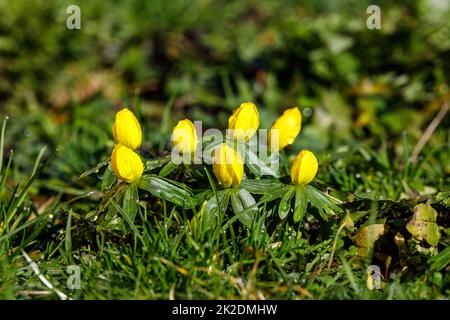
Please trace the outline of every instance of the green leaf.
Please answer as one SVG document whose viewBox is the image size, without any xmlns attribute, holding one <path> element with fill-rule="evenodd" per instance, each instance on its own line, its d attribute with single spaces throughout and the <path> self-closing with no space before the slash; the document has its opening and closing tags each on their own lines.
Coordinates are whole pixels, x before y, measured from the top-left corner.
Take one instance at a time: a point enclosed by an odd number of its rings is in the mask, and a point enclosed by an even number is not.
<svg viewBox="0 0 450 320">
<path fill-rule="evenodd" d="M 241 198 L 243 205 L 244 203 L 244 208 L 249 208 L 255 205 L 256 203 L 256 202 L 253 196 L 246 190 L 241 188 L 240 190 L 239 188 L 239 197 Z M 256 211 L 257 211 L 256 207 L 255 210 Z"/>
<path fill-rule="evenodd" d="M 278 212 L 280 219 L 284 219 L 287 216 L 291 209 L 291 200 L 294 195 L 295 191 L 295 189 L 292 185 L 291 187 L 287 189 L 287 190 L 282 197 L 280 202 Z"/>
<path fill-rule="evenodd" d="M 112 169 L 111 165 L 108 165 L 103 175 L 103 181 L 102 179 L 101 189 L 102 191 L 109 190 L 113 185 L 117 179 Z"/>
<path fill-rule="evenodd" d="M 260 177 L 264 175 L 269 175 L 275 177 L 279 177 L 278 173 L 273 169 L 267 165 L 264 161 L 259 158 L 258 155 L 245 144 L 238 144 L 237 147 L 240 155 L 242 155 L 244 159 L 246 167 L 252 172 L 255 176 Z"/>
<path fill-rule="evenodd" d="M 269 179 L 253 180 L 247 179 L 242 181 L 241 186 L 246 190 L 253 194 L 261 194 L 263 195 L 270 194 L 279 190 L 283 188 L 285 185 L 277 180 Z"/>
<path fill-rule="evenodd" d="M 231 201 L 234 213 L 236 214 L 243 225 L 250 228 L 258 211 L 255 200 L 251 194 L 247 190 L 243 189 L 239 189 L 236 191 L 231 193 Z"/>
<path fill-rule="evenodd" d="M 120 216 L 115 206 L 112 205 L 108 206 L 107 211 L 104 217 L 102 218 L 100 223 L 101 227 L 107 230 L 125 230 L 125 227 L 123 219 Z M 111 205 L 112 203 L 115 200 L 111 200 Z"/>
<path fill-rule="evenodd" d="M 297 188 L 295 196 L 295 200 L 294 217 L 294 222 L 301 222 L 306 212 L 308 201 L 306 193 L 304 189 L 305 188 Z"/>
<path fill-rule="evenodd" d="M 172 161 L 169 161 L 160 171 L 158 175 L 161 177 L 164 177 L 168 175 L 177 168 L 180 166 L 176 164 Z"/>
<path fill-rule="evenodd" d="M 149 160 L 145 161 L 145 172 L 148 172 L 161 167 L 165 165 L 170 161 L 171 157 L 172 156 L 166 156 L 166 157 Z"/>
<path fill-rule="evenodd" d="M 236 215 L 239 215 L 243 210 L 244 212 L 244 207 L 238 195 L 234 192 L 232 193 L 231 194 L 231 202 L 233 210 Z"/>
<path fill-rule="evenodd" d="M 414 207 L 413 212 L 413 216 L 406 226 L 406 228 L 416 239 L 420 240 L 425 239 L 428 244 L 432 246 L 436 246 L 439 242 L 441 236 L 439 231 L 439 227 L 436 222 L 437 213 L 431 205 L 425 204 L 419 204 Z"/>
<path fill-rule="evenodd" d="M 110 163 L 110 157 L 107 158 L 107 159 L 101 162 L 95 167 L 88 170 L 82 173 L 79 177 L 79 179 L 82 179 L 94 173 L 95 173 L 99 172 L 100 169 L 106 166 Z"/>
<path fill-rule="evenodd" d="M 325 210 L 325 205 L 310 188 L 307 188 L 310 186 L 306 186 L 305 189 L 305 191 L 307 195 L 308 200 L 311 204 L 313 206 L 318 209 L 320 214 L 323 215 Z"/>
<path fill-rule="evenodd" d="M 193 206 L 198 206 L 200 205 L 206 200 L 213 196 L 213 191 L 209 189 L 208 189 L 197 192 L 193 197 L 192 195 L 191 199 L 193 204 Z"/>
<path fill-rule="evenodd" d="M 193 206 L 193 202 L 191 198 L 192 195 L 190 191 L 180 187 L 180 184 L 167 179 L 158 177 L 153 175 L 147 175 L 142 177 L 139 183 L 139 188 L 147 191 L 154 195 L 154 196 L 162 198 L 170 202 L 182 207 L 189 208 Z"/>
<path fill-rule="evenodd" d="M 439 192 L 435 197 L 436 201 L 441 203 L 448 208 L 450 207 L 450 192 Z"/>
<path fill-rule="evenodd" d="M 269 202 L 279 198 L 283 196 L 287 191 L 289 189 L 293 186 L 291 185 L 284 185 L 284 186 L 278 189 L 275 189 L 273 190 L 269 193 L 263 196 L 259 201 L 260 202 Z"/>
<path fill-rule="evenodd" d="M 138 191 L 137 186 L 134 184 L 130 184 L 127 188 L 125 192 L 122 204 L 122 207 L 125 214 L 129 217 L 130 221 L 134 222 L 138 209 L 138 200 L 139 202 Z"/>
<path fill-rule="evenodd" d="M 225 189 L 217 192 L 217 198 L 214 194 L 208 201 L 207 206 L 205 210 L 205 223 L 207 228 L 214 228 L 216 227 L 219 214 L 219 206 L 216 199 L 218 199 L 220 206 L 220 212 L 225 213 L 228 207 L 229 200 L 230 198 L 230 194 L 229 189 Z"/>
<path fill-rule="evenodd" d="M 308 200 L 313 206 L 317 208 L 324 219 L 328 217 L 323 213 L 325 212 L 331 214 L 335 212 L 342 212 L 342 209 L 331 201 L 324 193 L 318 190 L 310 185 L 305 186 L 305 191 L 307 195 Z"/>
<path fill-rule="evenodd" d="M 429 259 L 429 263 L 431 264 L 430 270 L 433 271 L 439 271 L 443 269 L 450 264 L 450 247 L 446 247 L 443 251 Z"/>
</svg>

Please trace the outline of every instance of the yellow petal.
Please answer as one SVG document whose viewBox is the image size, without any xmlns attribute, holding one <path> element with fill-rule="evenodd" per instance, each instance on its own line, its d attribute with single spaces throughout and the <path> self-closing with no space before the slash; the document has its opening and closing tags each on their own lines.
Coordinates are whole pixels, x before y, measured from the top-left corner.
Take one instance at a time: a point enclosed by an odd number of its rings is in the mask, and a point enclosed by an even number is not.
<svg viewBox="0 0 450 320">
<path fill-rule="evenodd" d="M 113 133 L 116 144 L 120 143 L 125 146 L 132 149 L 137 149 L 141 144 L 142 138 L 142 134 L 141 127 L 137 119 L 133 113 L 129 109 L 125 108 L 116 114 L 115 121 L 113 125 Z"/>
<path fill-rule="evenodd" d="M 143 163 L 139 155 L 131 149 L 121 144 L 116 144 L 113 150 L 111 158 L 111 164 L 114 172 L 116 176 L 120 179 L 130 183 L 136 181 L 140 179 L 143 173 L 144 169 Z"/>
<path fill-rule="evenodd" d="M 255 134 L 259 127 L 259 113 L 257 108 L 255 104 L 251 102 L 241 103 L 240 107 L 233 111 L 233 113 L 230 117 L 228 123 L 228 128 L 233 131 L 233 137 L 237 140 L 248 140 Z"/>
<path fill-rule="evenodd" d="M 181 154 L 188 153 L 193 153 L 196 148 L 198 140 L 197 134 L 193 123 L 189 119 L 185 119 L 179 121 L 173 130 L 172 134 L 172 138 L 173 146 L 179 150 Z"/>
<path fill-rule="evenodd" d="M 293 144 L 296 138 L 299 134 L 301 129 L 301 122 L 302 118 L 299 110 L 296 106 L 287 110 L 273 123 L 272 127 L 269 132 L 268 140 L 270 145 L 276 148 L 277 145 L 278 150 L 282 150 L 288 145 Z M 278 134 L 276 136 L 275 132 Z"/>
<path fill-rule="evenodd" d="M 291 180 L 294 185 L 305 185 L 311 182 L 314 178 L 317 172 L 318 168 L 318 164 L 317 160 L 315 156 L 311 151 L 307 150 L 302 150 L 297 156 L 292 165 L 291 172 Z"/>
<path fill-rule="evenodd" d="M 233 149 L 226 145 L 226 143 L 223 143 L 216 148 L 214 152 L 213 163 L 213 171 L 220 184 L 225 188 L 238 186 L 241 182 L 244 170 L 243 165 L 243 161 L 239 154 Z"/>
</svg>

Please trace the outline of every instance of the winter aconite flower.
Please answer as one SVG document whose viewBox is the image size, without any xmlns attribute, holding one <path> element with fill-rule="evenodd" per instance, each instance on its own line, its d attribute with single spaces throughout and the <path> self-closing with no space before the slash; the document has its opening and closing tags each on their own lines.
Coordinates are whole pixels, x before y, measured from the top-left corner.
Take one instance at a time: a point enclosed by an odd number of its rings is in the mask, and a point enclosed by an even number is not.
<svg viewBox="0 0 450 320">
<path fill-rule="evenodd" d="M 228 123 L 228 128 L 233 130 L 233 135 L 234 139 L 239 140 L 248 140 L 255 134 L 259 127 L 259 113 L 257 108 L 255 104 L 251 102 L 247 102 L 241 104 L 239 108 L 236 109 L 230 117 Z"/>
<path fill-rule="evenodd" d="M 287 110 L 273 123 L 272 127 L 269 132 L 268 140 L 271 146 L 278 146 L 278 150 L 282 150 L 288 145 L 293 144 L 301 129 L 301 122 L 302 118 L 299 110 L 296 106 Z"/>
<path fill-rule="evenodd" d="M 139 155 L 131 149 L 121 144 L 116 144 L 113 150 L 111 158 L 111 164 L 114 172 L 116 176 L 120 179 L 125 181 L 129 183 L 136 181 L 140 179 L 143 173 L 144 169 L 143 163 Z"/>
<path fill-rule="evenodd" d="M 291 180 L 294 185 L 305 185 L 311 182 L 314 178 L 317 172 L 318 168 L 318 162 L 315 156 L 311 151 L 307 150 L 302 150 L 297 156 L 292 165 L 291 172 Z"/>
<path fill-rule="evenodd" d="M 178 149 L 181 154 L 193 153 L 197 145 L 198 140 L 196 131 L 193 123 L 189 119 L 185 119 L 179 121 L 173 130 L 172 134 L 172 138 L 173 146 Z"/>
<path fill-rule="evenodd" d="M 115 121 L 113 127 L 113 133 L 116 144 L 120 143 L 125 146 L 132 149 L 137 149 L 141 144 L 142 136 L 141 127 L 137 119 L 133 113 L 129 109 L 125 108 L 116 114 Z"/>
<path fill-rule="evenodd" d="M 234 187 L 239 185 L 241 181 L 244 172 L 243 161 L 239 154 L 233 149 L 226 145 L 226 143 L 223 143 L 217 147 L 214 152 L 213 163 L 213 171 L 216 177 L 219 181 L 222 186 L 227 188 L 230 187 Z"/>
</svg>

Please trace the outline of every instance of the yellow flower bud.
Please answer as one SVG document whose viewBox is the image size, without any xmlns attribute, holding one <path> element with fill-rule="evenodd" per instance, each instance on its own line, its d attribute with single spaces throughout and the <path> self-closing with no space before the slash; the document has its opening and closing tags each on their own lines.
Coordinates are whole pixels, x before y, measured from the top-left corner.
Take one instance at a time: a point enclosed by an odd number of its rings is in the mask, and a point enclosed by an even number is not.
<svg viewBox="0 0 450 320">
<path fill-rule="evenodd" d="M 216 177 L 219 181 L 222 186 L 227 188 L 231 186 L 235 187 L 239 185 L 241 181 L 244 172 L 243 161 L 239 154 L 233 149 L 226 145 L 226 143 L 223 143 L 215 149 L 213 159 L 213 171 Z"/>
<path fill-rule="evenodd" d="M 278 143 L 278 150 L 282 150 L 288 145 L 293 144 L 301 129 L 301 121 L 302 119 L 300 111 L 296 106 L 285 111 L 273 124 L 269 132 L 269 136 L 268 138 L 269 144 L 274 146 Z M 277 136 L 276 132 L 278 132 L 278 141 L 277 140 Z M 274 141 L 271 140 L 274 139 Z"/>
<path fill-rule="evenodd" d="M 189 119 L 185 119 L 179 121 L 173 130 L 172 134 L 172 138 L 173 146 L 179 150 L 181 154 L 188 153 L 193 153 L 197 145 L 198 140 L 195 128 L 193 123 Z"/>
<path fill-rule="evenodd" d="M 133 113 L 129 109 L 125 108 L 116 114 L 115 121 L 113 125 L 113 133 L 116 144 L 120 143 L 125 146 L 132 149 L 137 149 L 141 144 L 142 136 L 141 127 L 137 119 Z"/>
<path fill-rule="evenodd" d="M 294 185 L 305 185 L 311 182 L 314 178 L 317 172 L 318 168 L 318 162 L 315 156 L 311 151 L 307 150 L 302 150 L 297 156 L 292 165 L 291 172 L 291 180 Z"/>
<path fill-rule="evenodd" d="M 236 140 L 248 140 L 255 134 L 259 127 L 259 115 L 258 110 L 255 104 L 251 102 L 247 102 L 241 104 L 239 108 L 236 109 L 230 117 L 228 123 L 228 127 L 233 130 L 233 135 Z"/>
<path fill-rule="evenodd" d="M 131 149 L 125 146 L 120 144 L 116 144 L 113 150 L 111 158 L 111 164 L 114 172 L 116 176 L 120 179 L 125 181 L 129 183 L 136 181 L 140 179 L 143 173 L 144 169 L 143 163 L 139 155 Z"/>
</svg>

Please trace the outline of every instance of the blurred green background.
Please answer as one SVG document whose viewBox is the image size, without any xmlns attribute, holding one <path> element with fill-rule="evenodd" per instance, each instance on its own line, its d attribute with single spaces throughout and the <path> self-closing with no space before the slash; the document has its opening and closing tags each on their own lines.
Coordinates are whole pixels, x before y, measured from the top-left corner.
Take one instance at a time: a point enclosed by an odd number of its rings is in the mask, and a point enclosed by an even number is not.
<svg viewBox="0 0 450 320">
<path fill-rule="evenodd" d="M 411 150 L 449 95 L 448 91 L 450 51 L 450 6 L 448 1 L 429 0 L 415 1 L 207 1 L 92 1 L 0 0 L 0 114 L 9 116 L 6 150 L 14 149 L 16 174 L 29 174 L 41 147 L 47 145 L 49 151 L 57 150 L 56 159 L 47 170 L 46 187 L 56 190 L 93 183 L 77 179 L 79 174 L 105 158 L 112 148 L 111 126 L 114 114 L 120 107 L 132 107 L 140 100 L 145 140 L 143 149 L 152 157 L 167 149 L 171 127 L 184 117 L 203 121 L 203 127 L 225 128 L 230 111 L 244 101 L 253 100 L 260 109 L 262 127 L 267 129 L 284 108 L 297 104 L 303 111 L 303 128 L 299 140 L 287 150 L 292 153 L 304 147 L 317 151 L 345 149 L 346 153 L 352 153 L 350 146 L 365 146 L 374 150 L 388 150 L 395 164 L 397 155 L 401 159 L 405 138 Z M 424 149 L 431 150 L 448 142 L 448 116 L 440 124 Z M 448 155 L 435 159 L 429 180 L 444 185 L 442 178 L 448 174 Z M 366 8 L 373 3 L 381 7 L 381 29 L 368 30 Z M 67 6 L 77 4 L 81 10 L 81 30 L 67 30 Z M 347 167 L 354 172 L 361 170 L 357 161 Z M 350 185 L 346 191 L 354 191 L 355 187 Z"/>
</svg>

